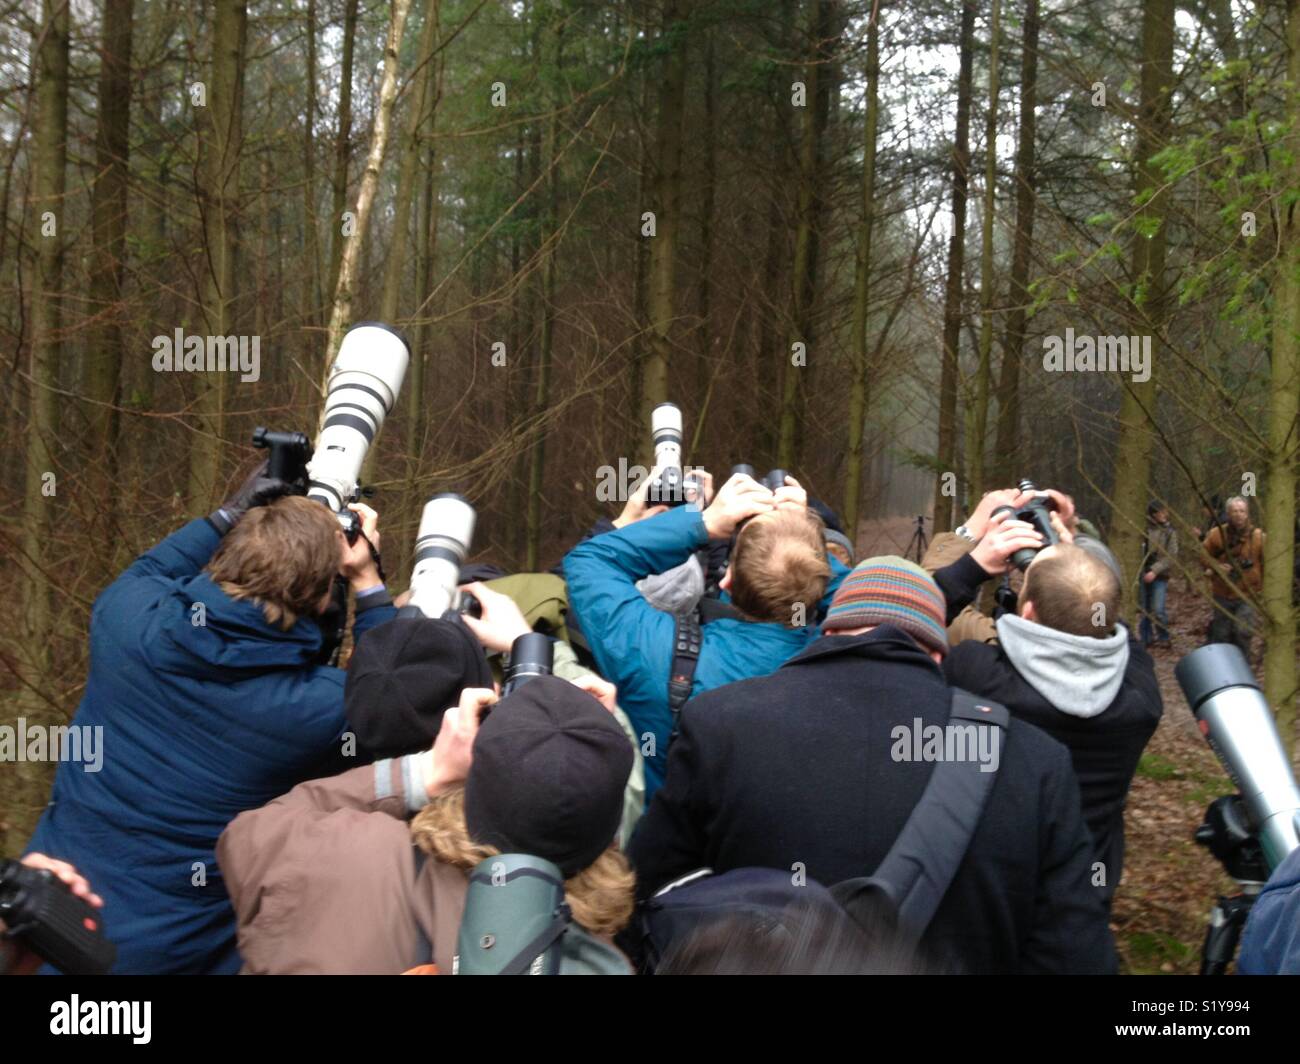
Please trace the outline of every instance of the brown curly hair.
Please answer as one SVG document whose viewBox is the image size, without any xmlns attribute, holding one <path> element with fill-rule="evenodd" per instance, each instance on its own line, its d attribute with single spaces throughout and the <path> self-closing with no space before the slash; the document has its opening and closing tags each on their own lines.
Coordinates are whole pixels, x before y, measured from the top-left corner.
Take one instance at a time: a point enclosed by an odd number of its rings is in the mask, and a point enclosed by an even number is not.
<svg viewBox="0 0 1300 1064">
<path fill-rule="evenodd" d="M 612 935 L 627 925 L 633 913 L 635 877 L 624 855 L 613 844 L 593 863 L 565 881 L 565 896 L 576 922 L 594 935 Z M 464 788 L 456 787 L 437 796 L 413 818 L 410 829 L 413 842 L 430 857 L 468 871 L 484 860 L 500 853 L 495 847 L 474 842 L 469 835 L 464 812 Z"/>
</svg>

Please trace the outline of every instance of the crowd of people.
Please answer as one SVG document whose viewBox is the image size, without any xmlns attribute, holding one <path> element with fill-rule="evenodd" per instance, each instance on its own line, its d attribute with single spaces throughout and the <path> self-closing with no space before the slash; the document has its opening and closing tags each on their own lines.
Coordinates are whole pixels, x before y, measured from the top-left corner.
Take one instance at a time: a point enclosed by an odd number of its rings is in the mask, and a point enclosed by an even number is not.
<svg viewBox="0 0 1300 1064">
<path fill-rule="evenodd" d="M 645 481 L 615 519 L 599 522 L 552 573 L 508 575 L 481 564 L 463 567 L 463 592 L 478 608 L 425 618 L 391 596 L 380 574 L 378 514 L 357 504 L 363 535 L 349 543 L 333 514 L 268 477 L 263 467 L 214 515 L 188 523 L 135 561 L 94 603 L 89 677 L 74 724 L 104 728 L 105 764 L 93 775 L 63 763 L 26 857 L 99 909 L 121 973 L 452 973 L 471 965 L 462 934 L 472 898 L 512 877 L 509 855 L 526 855 L 522 870 L 563 893 L 562 920 L 525 960 L 554 948 L 559 972 L 919 971 L 965 973 L 1112 973 L 1118 965 L 1108 914 L 1124 865 L 1124 810 L 1134 772 L 1164 709 L 1149 648 L 1170 643 L 1164 591 L 1180 555 L 1166 508 L 1152 504 L 1140 581 L 1141 630 L 1122 623 L 1122 567 L 1062 491 L 1034 493 L 1051 505 L 1051 536 L 1016 515 L 1032 496 L 1015 488 L 988 492 L 956 532 L 937 535 L 920 565 L 893 555 L 856 559 L 853 535 L 790 476 L 775 490 L 740 472 L 685 505 L 652 504 Z M 1206 529 L 1202 558 L 1212 574 L 1218 639 L 1243 639 L 1263 541 L 1242 499 L 1230 499 L 1224 521 Z M 341 576 L 354 602 L 347 669 L 322 661 L 322 624 Z M 552 641 L 549 672 L 501 689 L 519 638 L 540 631 Z M 987 613 L 981 592 L 1030 554 L 1015 592 Z M 12 968 L 29 971 L 36 961 L 10 942 Z"/>
</svg>

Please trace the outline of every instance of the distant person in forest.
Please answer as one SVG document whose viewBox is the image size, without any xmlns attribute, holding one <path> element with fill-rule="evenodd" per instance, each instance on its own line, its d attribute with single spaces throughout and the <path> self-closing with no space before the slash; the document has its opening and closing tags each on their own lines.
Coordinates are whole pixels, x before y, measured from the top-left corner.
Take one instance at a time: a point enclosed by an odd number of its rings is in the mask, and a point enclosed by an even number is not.
<svg viewBox="0 0 1300 1064">
<path fill-rule="evenodd" d="M 1147 507 L 1147 521 L 1143 542 L 1143 557 L 1139 601 L 1141 616 L 1138 632 L 1144 647 L 1149 649 L 1154 645 L 1165 648 L 1170 646 L 1169 624 L 1166 607 L 1168 582 L 1178 551 L 1177 533 L 1170 522 L 1167 507 L 1153 499 Z"/>
<path fill-rule="evenodd" d="M 265 475 L 265 463 L 222 508 L 179 529 L 138 559 L 95 600 L 90 626 L 91 667 L 73 726 L 102 729 L 102 770 L 89 773 L 73 761 L 59 764 L 51 799 L 27 848 L 75 864 L 104 900 L 104 931 L 119 949 L 114 974 L 232 974 L 239 969 L 235 920 L 214 851 L 220 833 L 239 812 L 260 807 L 300 782 L 346 766 L 344 672 L 320 663 L 323 632 L 315 618 L 327 610 L 335 574 L 343 574 L 357 598 L 354 638 L 395 614 L 370 549 L 378 548 L 377 515 L 367 506 L 351 507 L 363 519 L 363 536 L 350 546 L 335 515 L 316 501 L 285 495 L 289 486 Z"/>
<path fill-rule="evenodd" d="M 1203 547 L 1214 608 L 1205 643 L 1234 643 L 1250 661 L 1253 630 L 1257 619 L 1248 597 L 1257 595 L 1263 587 L 1263 558 L 1265 533 L 1251 523 L 1248 501 L 1240 495 L 1228 498 L 1225 508 L 1226 523 L 1214 526 L 1204 540 Z"/>
</svg>

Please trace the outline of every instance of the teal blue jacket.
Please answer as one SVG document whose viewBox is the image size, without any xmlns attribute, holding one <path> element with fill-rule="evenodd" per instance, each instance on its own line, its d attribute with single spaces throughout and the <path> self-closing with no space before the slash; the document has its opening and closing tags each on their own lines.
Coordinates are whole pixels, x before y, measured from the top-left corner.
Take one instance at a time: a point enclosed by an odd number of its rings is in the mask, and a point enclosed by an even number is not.
<svg viewBox="0 0 1300 1064">
<path fill-rule="evenodd" d="M 618 700 L 638 734 L 645 759 L 647 804 L 662 781 L 673 717 L 667 700 L 675 625 L 673 616 L 650 605 L 636 588 L 636 581 L 681 564 L 709 541 L 700 511 L 681 507 L 584 541 L 567 554 L 563 564 L 570 605 L 588 642 L 601 674 L 618 687 Z M 732 682 L 770 674 L 818 638 L 817 618 L 809 617 L 811 625 L 793 630 L 780 624 L 726 619 L 715 620 L 704 626 L 702 645 L 691 697 Z M 832 578 L 819 608 L 821 614 L 849 569 L 831 557 Z"/>
</svg>

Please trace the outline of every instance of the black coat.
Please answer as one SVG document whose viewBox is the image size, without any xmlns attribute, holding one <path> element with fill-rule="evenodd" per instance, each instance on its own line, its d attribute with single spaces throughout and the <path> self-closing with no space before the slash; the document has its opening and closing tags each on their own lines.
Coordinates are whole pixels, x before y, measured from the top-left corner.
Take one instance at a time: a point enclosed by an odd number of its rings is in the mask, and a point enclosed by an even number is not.
<svg viewBox="0 0 1300 1064">
<path fill-rule="evenodd" d="M 707 866 L 718 872 L 749 866 L 790 869 L 801 863 L 808 877 L 827 885 L 873 872 L 889 850 L 926 785 L 933 764 L 894 761 L 892 730 L 898 725 L 947 723 L 951 697 L 940 670 L 908 635 L 888 624 L 861 636 L 824 636 L 770 676 L 727 685 L 694 698 L 682 711 L 680 734 L 669 751 L 666 777 L 629 846 L 641 897 L 691 870 Z M 1113 973 L 1116 956 L 1103 907 L 1089 880 L 1091 848 L 1067 751 L 1044 733 L 1013 719 L 1002 747 L 998 776 L 969 849 L 921 944 L 929 963 L 969 973 Z"/>
<path fill-rule="evenodd" d="M 1001 646 L 966 640 L 953 647 L 943 665 L 949 683 L 1004 704 L 1015 717 L 1036 725 L 1068 748 L 1079 786 L 1083 813 L 1094 843 L 1094 858 L 1105 870 L 1105 885 L 1100 887 L 1107 908 L 1122 875 L 1124 852 L 1124 811 L 1128 791 L 1141 755 L 1162 715 L 1162 700 L 1151 657 L 1136 640 L 1129 639 L 1129 657 L 1121 687 L 1111 705 L 1095 717 L 1083 718 L 1059 711 L 1018 673 Z"/>
</svg>

